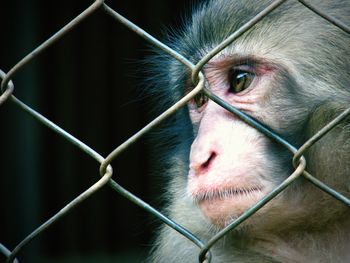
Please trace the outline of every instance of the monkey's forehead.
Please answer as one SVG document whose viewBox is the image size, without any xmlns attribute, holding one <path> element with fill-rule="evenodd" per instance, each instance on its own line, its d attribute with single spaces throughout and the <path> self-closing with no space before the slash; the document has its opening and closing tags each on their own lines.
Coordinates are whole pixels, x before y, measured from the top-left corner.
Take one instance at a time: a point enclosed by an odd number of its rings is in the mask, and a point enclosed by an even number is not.
<svg viewBox="0 0 350 263">
<path fill-rule="evenodd" d="M 317 38 L 322 42 L 323 31 L 330 31 L 329 37 L 335 36 L 341 31 L 296 1 L 287 1 L 265 17 L 252 28 L 232 43 L 223 53 L 259 54 L 259 52 L 264 54 L 280 52 L 284 54 L 284 57 L 290 53 L 295 59 L 296 52 L 300 52 L 300 58 L 305 50 L 311 48 L 304 43 L 312 42 Z M 184 31 L 179 39 L 177 45 L 183 54 L 190 58 L 194 64 L 203 56 L 217 45 L 227 38 L 274 1 L 270 0 L 260 0 L 262 1 L 250 0 L 243 1 L 237 0 L 211 0 L 203 2 L 196 7 L 191 18 L 188 21 Z M 312 4 L 332 14 L 336 14 L 343 22 L 349 21 L 350 1 L 323 1 L 319 0 Z M 310 54 L 310 50 L 306 51 Z"/>
</svg>

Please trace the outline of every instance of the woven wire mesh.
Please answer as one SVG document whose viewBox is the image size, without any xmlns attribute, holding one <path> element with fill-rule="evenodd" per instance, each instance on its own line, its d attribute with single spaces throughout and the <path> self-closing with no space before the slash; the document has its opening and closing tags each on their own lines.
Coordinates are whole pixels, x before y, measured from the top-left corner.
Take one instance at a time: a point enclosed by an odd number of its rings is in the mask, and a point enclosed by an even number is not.
<svg viewBox="0 0 350 263">
<path fill-rule="evenodd" d="M 306 161 L 302 154 L 350 114 L 350 108 L 346 110 L 320 130 L 300 147 L 297 148 L 250 117 L 227 103 L 204 87 L 204 76 L 201 72 L 204 65 L 213 57 L 274 10 L 284 4 L 285 0 L 278 0 L 273 2 L 206 55 L 195 65 L 184 57 L 155 38 L 108 6 L 105 1 L 99 0 L 94 2 L 79 15 L 23 58 L 7 72 L 0 71 L 1 85 L 2 92 L 0 98 L 0 106 L 6 102 L 11 103 L 20 109 L 30 114 L 34 119 L 53 131 L 92 158 L 100 165 L 100 178 L 87 189 L 50 218 L 22 240 L 11 250 L 1 243 L 0 250 L 7 258 L 7 262 L 17 262 L 16 258 L 21 250 L 34 238 L 39 238 L 48 228 L 74 209 L 82 202 L 99 191 L 102 187 L 109 187 L 133 203 L 144 209 L 187 238 L 200 248 L 199 262 L 211 261 L 210 248 L 230 231 L 235 228 L 301 176 L 325 192 L 349 206 L 350 200 L 335 190 L 329 187 L 306 171 Z M 201 91 L 212 100 L 287 149 L 294 155 L 293 162 L 295 169 L 290 176 L 271 192 L 208 241 L 204 242 L 192 233 L 157 210 L 124 188 L 116 180 L 112 179 L 113 171 L 111 164 L 122 152 L 127 151 L 132 145 L 182 107 Z M 196 87 L 171 107 L 149 123 L 106 156 L 103 156 L 85 143 L 75 137 L 41 114 L 30 107 L 14 96 L 15 86 L 12 80 L 16 75 L 20 71 L 66 34 L 75 34 L 70 30 L 80 26 L 83 21 L 98 10 L 102 10 L 106 16 L 112 17 L 114 21 L 121 24 L 133 33 L 138 35 L 152 45 L 173 57 L 191 70 L 193 83 L 196 83 Z M 304 6 L 350 35 L 350 28 L 341 21 L 329 16 L 325 12 L 306 2 L 299 0 Z"/>
</svg>

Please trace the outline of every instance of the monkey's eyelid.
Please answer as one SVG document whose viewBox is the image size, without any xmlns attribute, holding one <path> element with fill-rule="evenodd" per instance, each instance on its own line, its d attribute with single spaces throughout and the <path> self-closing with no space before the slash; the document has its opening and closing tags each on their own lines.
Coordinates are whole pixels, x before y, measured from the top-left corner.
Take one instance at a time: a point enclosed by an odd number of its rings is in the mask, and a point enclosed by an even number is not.
<svg viewBox="0 0 350 263">
<path fill-rule="evenodd" d="M 242 58 L 238 60 L 237 59 L 233 60 L 231 60 L 230 68 L 232 69 L 236 69 L 245 71 L 253 73 L 257 75 L 258 76 L 266 73 L 280 68 L 281 66 L 280 64 L 276 64 L 275 62 L 264 59 L 264 58 L 249 57 L 247 58 Z"/>
<path fill-rule="evenodd" d="M 258 65 L 251 65 L 244 63 L 246 64 L 240 64 L 231 66 L 231 70 L 236 70 L 245 71 L 253 73 L 255 73 L 257 66 Z"/>
</svg>

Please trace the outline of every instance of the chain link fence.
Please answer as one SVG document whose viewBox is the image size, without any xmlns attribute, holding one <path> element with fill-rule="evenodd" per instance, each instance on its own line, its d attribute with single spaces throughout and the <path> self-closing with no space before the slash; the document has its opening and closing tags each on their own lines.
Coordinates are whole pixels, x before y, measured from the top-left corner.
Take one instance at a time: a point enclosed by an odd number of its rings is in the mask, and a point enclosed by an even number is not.
<svg viewBox="0 0 350 263">
<path fill-rule="evenodd" d="M 22 110 L 30 114 L 34 119 L 55 132 L 96 161 L 100 166 L 100 177 L 96 182 L 70 202 L 48 220 L 30 233 L 12 249 L 7 248 L 6 244 L 0 244 L 0 251 L 7 258 L 7 262 L 19 262 L 16 258 L 24 247 L 35 238 L 40 238 L 40 235 L 64 216 L 72 211 L 81 203 L 89 197 L 95 195 L 102 187 L 110 187 L 117 193 L 148 212 L 187 238 L 200 248 L 199 262 L 211 261 L 210 249 L 215 243 L 253 214 L 297 179 L 302 176 L 319 188 L 345 204 L 350 205 L 349 199 L 320 181 L 305 170 L 306 161 L 302 154 L 350 114 L 350 108 L 346 110 L 320 130 L 300 147 L 296 148 L 287 141 L 271 131 L 247 115 L 228 104 L 204 87 L 204 76 L 201 72 L 202 68 L 208 61 L 274 10 L 283 5 L 286 0 L 273 1 L 266 9 L 257 14 L 247 23 L 207 54 L 195 65 L 187 59 L 155 38 L 108 6 L 103 0 L 96 0 L 93 4 L 60 30 L 23 58 L 7 72 L 0 70 L 1 86 L 0 107 L 5 103 L 11 103 Z M 124 188 L 112 179 L 113 171 L 111 162 L 123 152 L 128 151 L 129 147 L 183 106 L 199 92 L 203 92 L 206 96 L 215 102 L 287 149 L 293 154 L 294 172 L 276 188 L 208 241 L 201 240 L 192 233 L 157 210 Z M 73 34 L 72 29 L 79 26 L 83 21 L 97 10 L 103 10 L 106 16 L 111 16 L 116 22 L 121 24 L 148 42 L 179 61 L 191 70 L 193 83 L 197 83 L 195 88 L 180 100 L 116 148 L 108 156 L 103 156 L 83 142 L 78 139 L 14 96 L 15 86 L 12 80 L 16 75 L 20 71 L 58 40 L 68 34 Z M 350 35 L 350 28 L 341 21 L 329 16 L 318 8 L 302 0 L 297 0 L 304 6 Z"/>
</svg>

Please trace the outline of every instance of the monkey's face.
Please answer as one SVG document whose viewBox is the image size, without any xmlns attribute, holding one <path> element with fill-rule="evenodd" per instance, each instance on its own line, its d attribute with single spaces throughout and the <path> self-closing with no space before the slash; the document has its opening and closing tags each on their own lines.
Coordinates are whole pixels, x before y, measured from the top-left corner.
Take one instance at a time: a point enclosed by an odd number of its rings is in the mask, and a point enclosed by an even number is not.
<svg viewBox="0 0 350 263">
<path fill-rule="evenodd" d="M 231 105 L 250 116 L 298 148 L 314 133 L 310 124 L 315 110 L 334 97 L 337 92 L 333 87 L 340 83 L 330 75 L 320 78 L 324 72 L 328 74 L 329 69 L 322 70 L 320 66 L 331 60 L 326 49 L 313 48 L 311 44 L 305 44 L 305 32 L 310 40 L 316 37 L 304 23 L 296 24 L 295 18 L 287 16 L 282 19 L 254 27 L 207 62 L 202 70 L 206 80 L 206 88 Z M 286 149 L 271 140 L 202 94 L 198 94 L 188 105 L 189 114 L 193 127 L 195 138 L 190 150 L 187 193 L 211 222 L 220 227 L 225 225 L 242 214 L 275 188 L 293 172 L 292 154 Z M 216 1 L 211 1 L 216 11 L 198 12 L 193 18 L 193 24 L 180 40 L 180 44 L 186 57 L 195 64 L 217 45 L 240 27 L 236 20 L 240 17 L 240 12 L 235 12 L 235 5 L 244 5 L 245 1 L 228 1 L 233 4 L 224 8 Z M 282 224 L 288 216 L 298 217 L 306 216 L 306 212 L 298 210 L 298 207 L 305 207 L 306 193 L 302 180 L 298 180 L 256 213 L 264 216 L 280 214 L 279 220 Z M 178 72 L 185 73 L 174 66 L 168 75 L 175 75 L 172 87 L 188 85 L 186 81 L 178 82 Z M 308 165 L 319 162 L 321 157 L 309 153 L 305 155 Z M 285 26 L 291 27 L 293 34 L 285 30 Z M 322 117 L 314 121 L 320 124 L 324 121 Z M 344 56 L 338 55 L 338 61 L 343 61 Z M 331 81 L 328 85 L 322 81 Z M 203 28 L 198 27 L 197 21 Z"/>
<path fill-rule="evenodd" d="M 214 224 L 221 227 L 240 215 L 268 193 L 287 176 L 290 170 L 285 167 L 285 163 L 273 154 L 266 154 L 270 149 L 271 141 L 263 135 L 212 101 L 208 100 L 204 95 L 197 95 L 189 104 L 189 111 L 196 136 L 191 148 L 187 191 L 199 206 L 204 215 Z M 271 64 L 247 58 L 243 60 L 235 60 L 230 57 L 221 56 L 214 60 L 205 68 L 205 74 L 207 81 L 207 86 L 217 95 L 232 105 L 256 118 L 272 125 L 279 126 L 269 115 L 270 100 L 274 99 L 273 90 L 276 85 L 276 77 L 280 71 Z"/>
</svg>

